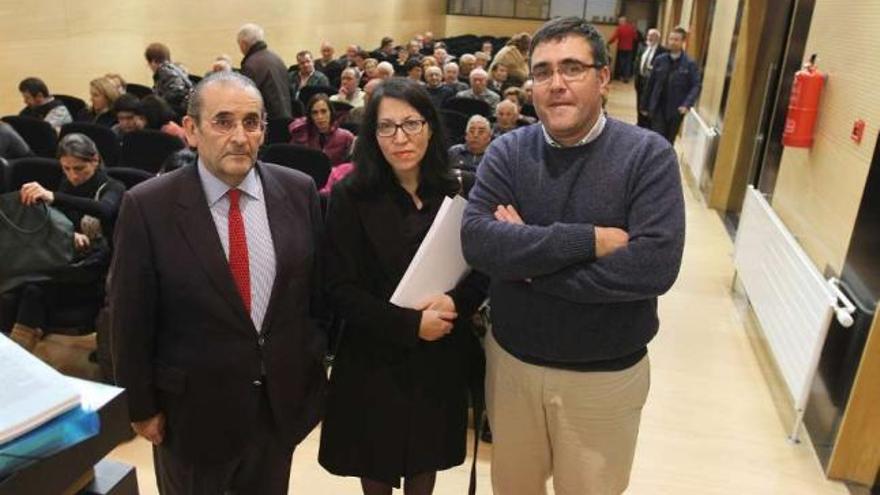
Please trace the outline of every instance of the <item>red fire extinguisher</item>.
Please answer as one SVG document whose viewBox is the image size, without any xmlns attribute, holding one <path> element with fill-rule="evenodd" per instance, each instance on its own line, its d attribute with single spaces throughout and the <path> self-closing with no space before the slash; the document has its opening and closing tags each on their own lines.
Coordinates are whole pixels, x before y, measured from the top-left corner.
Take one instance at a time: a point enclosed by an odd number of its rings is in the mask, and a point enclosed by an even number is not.
<svg viewBox="0 0 880 495">
<path fill-rule="evenodd" d="M 817 110 L 822 90 L 827 76 L 817 69 L 815 64 L 816 54 L 813 54 L 804 68 L 796 73 L 790 98 L 782 141 L 785 146 L 807 148 L 812 147 L 814 126 L 817 118 Z"/>
</svg>

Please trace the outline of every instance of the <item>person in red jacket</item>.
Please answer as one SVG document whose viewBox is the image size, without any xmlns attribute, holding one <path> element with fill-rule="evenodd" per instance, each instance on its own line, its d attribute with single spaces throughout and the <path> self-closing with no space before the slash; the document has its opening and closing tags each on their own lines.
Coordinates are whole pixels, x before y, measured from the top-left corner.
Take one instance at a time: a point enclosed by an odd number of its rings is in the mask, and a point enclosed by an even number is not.
<svg viewBox="0 0 880 495">
<path fill-rule="evenodd" d="M 626 16 L 620 16 L 618 22 L 618 26 L 608 41 L 609 46 L 616 42 L 618 43 L 617 52 L 617 60 L 615 70 L 616 78 L 623 80 L 627 84 L 632 76 L 632 66 L 634 50 L 636 49 L 637 32 L 634 26 L 628 22 Z"/>
</svg>

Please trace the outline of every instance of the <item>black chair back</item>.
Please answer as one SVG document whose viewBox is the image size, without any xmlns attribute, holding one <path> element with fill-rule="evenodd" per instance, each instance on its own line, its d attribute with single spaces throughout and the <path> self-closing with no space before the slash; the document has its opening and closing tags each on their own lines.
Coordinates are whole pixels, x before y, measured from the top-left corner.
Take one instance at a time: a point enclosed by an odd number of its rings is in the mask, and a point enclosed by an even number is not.
<svg viewBox="0 0 880 495">
<path fill-rule="evenodd" d="M 140 169 L 125 167 L 106 168 L 108 176 L 114 179 L 118 180 L 124 184 L 127 190 L 132 188 L 140 183 L 155 177 L 155 175 Z"/>
<path fill-rule="evenodd" d="M 57 142 L 57 137 L 55 129 L 46 121 L 30 117 L 10 116 L 1 118 L 6 122 L 13 127 L 16 131 L 27 143 L 33 152 L 38 156 L 49 158 L 55 158 Z"/>
<path fill-rule="evenodd" d="M 298 99 L 306 106 L 310 98 L 316 94 L 321 93 L 325 93 L 328 97 L 337 93 L 337 90 L 329 86 L 308 86 L 301 88 L 298 95 Z"/>
<path fill-rule="evenodd" d="M 108 167 L 113 167 L 118 164 L 120 149 L 120 143 L 116 133 L 106 126 L 96 124 L 81 122 L 74 122 L 61 127 L 59 138 L 71 133 L 80 133 L 86 135 L 94 141 L 100 153 L 104 163 Z"/>
<path fill-rule="evenodd" d="M 273 163 L 301 171 L 312 177 L 318 189 L 322 188 L 326 183 L 331 170 L 331 164 L 329 158 L 321 151 L 294 144 L 273 144 L 263 149 L 262 160 L 269 163 Z"/>
<path fill-rule="evenodd" d="M 339 128 L 347 130 L 356 136 L 358 135 L 359 130 L 361 126 L 359 123 L 353 122 L 347 121 L 349 122 L 344 122 L 339 125 Z"/>
<path fill-rule="evenodd" d="M 349 114 L 354 107 L 350 104 L 342 101 L 331 101 L 330 104 L 336 117 L 336 123 L 342 123 L 347 121 Z"/>
<path fill-rule="evenodd" d="M 5 176 L 6 192 L 19 190 L 23 184 L 35 181 L 45 188 L 53 191 L 57 190 L 63 176 L 62 168 L 59 161 L 53 158 L 31 157 L 26 157 L 9 161 L 5 169 Z"/>
<path fill-rule="evenodd" d="M 467 123 L 470 117 L 467 115 L 451 110 L 444 109 L 440 111 L 443 124 L 446 131 L 447 139 L 447 146 L 451 146 L 455 144 L 463 143 L 466 131 Z"/>
<path fill-rule="evenodd" d="M 53 94 L 53 97 L 61 101 L 68 110 L 72 117 L 76 120 L 81 115 L 86 108 L 86 102 L 78 97 L 61 94 Z"/>
<path fill-rule="evenodd" d="M 150 87 L 134 83 L 126 83 L 126 92 L 131 94 L 141 99 L 149 95 L 153 94 L 153 90 Z"/>
<path fill-rule="evenodd" d="M 184 147 L 184 143 L 177 137 L 155 130 L 145 129 L 126 134 L 123 139 L 122 147 L 118 166 L 141 169 L 154 174 L 158 173 L 163 163 L 168 156 Z"/>
<path fill-rule="evenodd" d="M 293 99 L 291 103 L 291 115 L 293 119 L 305 116 L 305 106 L 303 102 L 297 99 Z"/>
<path fill-rule="evenodd" d="M 464 114 L 468 116 L 478 114 L 490 119 L 493 114 L 491 105 L 484 101 L 470 98 L 453 97 L 446 100 L 443 106 L 444 109 L 451 110 Z"/>
<path fill-rule="evenodd" d="M 289 130 L 289 126 L 293 119 L 284 117 L 279 118 L 270 118 L 267 123 L 266 138 L 265 144 L 269 145 L 279 143 L 289 143 L 291 139 L 291 135 Z"/>
</svg>

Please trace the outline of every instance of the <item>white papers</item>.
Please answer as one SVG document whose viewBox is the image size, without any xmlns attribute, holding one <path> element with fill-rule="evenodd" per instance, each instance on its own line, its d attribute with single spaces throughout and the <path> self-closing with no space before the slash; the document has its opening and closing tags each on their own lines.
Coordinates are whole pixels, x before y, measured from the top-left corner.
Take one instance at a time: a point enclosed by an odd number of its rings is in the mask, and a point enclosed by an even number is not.
<svg viewBox="0 0 880 495">
<path fill-rule="evenodd" d="M 442 294 L 454 288 L 467 273 L 469 269 L 462 252 L 460 234 L 462 217 L 467 201 L 459 195 L 453 199 L 445 198 L 429 230 L 392 296 L 390 302 L 398 306 L 415 309 L 427 298 L 438 294 Z"/>
<path fill-rule="evenodd" d="M 66 377 L 23 349 L 23 348 L 0 333 L 0 402 L 0 445 L 41 425 L 51 419 L 79 405 L 80 401 L 80 394 L 76 387 Z"/>
</svg>

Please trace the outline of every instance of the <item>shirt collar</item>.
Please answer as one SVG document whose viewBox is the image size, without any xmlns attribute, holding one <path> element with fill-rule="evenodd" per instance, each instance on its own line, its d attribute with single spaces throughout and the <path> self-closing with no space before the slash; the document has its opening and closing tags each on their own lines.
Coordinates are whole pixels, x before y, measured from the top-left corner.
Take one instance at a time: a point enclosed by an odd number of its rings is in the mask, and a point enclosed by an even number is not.
<svg viewBox="0 0 880 495">
<path fill-rule="evenodd" d="M 605 126 L 607 119 L 603 111 L 599 115 L 598 119 L 592 128 L 585 137 L 578 142 L 571 146 L 565 146 L 557 142 L 548 132 L 546 128 L 543 124 L 541 126 L 545 140 L 550 147 L 557 148 L 566 148 L 580 146 L 590 143 L 599 137 Z"/>
<path fill-rule="evenodd" d="M 205 192 L 209 207 L 213 207 L 231 188 L 223 182 L 207 169 L 200 157 L 198 160 L 198 170 L 203 189 Z M 262 188 L 257 176 L 256 167 L 254 165 L 237 188 L 251 199 L 256 200 L 262 200 Z"/>
</svg>

